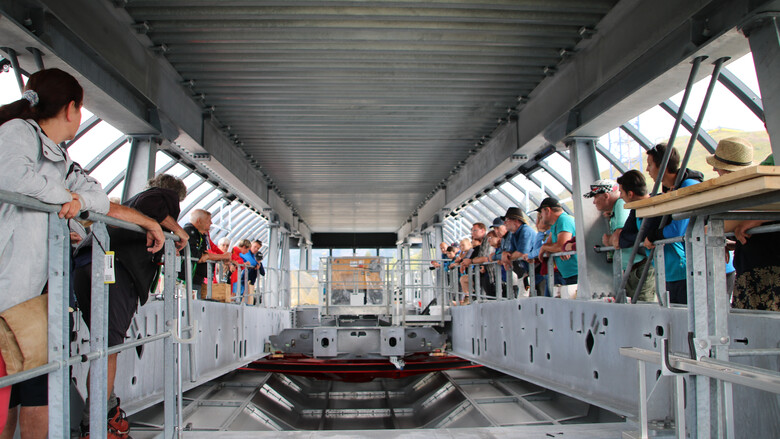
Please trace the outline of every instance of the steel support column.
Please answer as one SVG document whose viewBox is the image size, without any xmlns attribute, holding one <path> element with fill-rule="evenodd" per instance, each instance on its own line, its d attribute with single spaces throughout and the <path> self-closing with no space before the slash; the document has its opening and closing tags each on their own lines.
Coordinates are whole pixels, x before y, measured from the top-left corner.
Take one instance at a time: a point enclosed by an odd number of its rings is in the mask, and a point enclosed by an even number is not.
<svg viewBox="0 0 780 439">
<path fill-rule="evenodd" d="M 268 248 L 266 260 L 268 270 L 266 270 L 266 291 L 270 290 L 271 294 L 271 298 L 269 305 L 274 306 L 278 306 L 280 299 L 279 283 L 280 277 L 280 249 L 281 243 L 280 236 L 281 232 L 278 218 L 274 214 L 268 215 L 271 219 L 268 224 L 269 235 L 268 238 Z"/>
<path fill-rule="evenodd" d="M 300 252 L 299 267 L 300 270 L 306 271 L 310 270 L 311 264 L 312 244 L 309 243 L 302 240 L 303 245 L 299 245 Z"/>
<path fill-rule="evenodd" d="M 780 157 L 780 85 L 777 80 L 780 70 L 780 28 L 778 22 L 778 12 L 765 15 L 760 15 L 749 25 L 744 27 L 744 32 L 748 37 L 753 57 L 764 109 L 766 127 L 769 134 L 772 147 L 772 152 L 775 157 Z"/>
<path fill-rule="evenodd" d="M 572 198 L 574 206 L 573 212 L 576 226 L 578 269 L 578 299 L 590 299 L 596 294 L 606 293 L 608 291 L 596 291 L 592 289 L 596 286 L 603 288 L 612 288 L 612 270 L 604 258 L 596 256 L 591 250 L 594 246 L 602 243 L 602 236 L 607 230 L 605 219 L 591 202 L 582 196 L 591 183 L 599 178 L 598 166 L 595 146 L 598 139 L 592 138 L 573 138 L 566 141 L 571 152 Z"/>
<path fill-rule="evenodd" d="M 126 201 L 133 196 L 143 191 L 148 180 L 155 176 L 155 160 L 158 144 L 158 140 L 150 137 L 132 137 L 131 149 L 128 161 L 128 166 L 125 175 L 125 182 L 122 194 L 122 202 Z"/>
</svg>

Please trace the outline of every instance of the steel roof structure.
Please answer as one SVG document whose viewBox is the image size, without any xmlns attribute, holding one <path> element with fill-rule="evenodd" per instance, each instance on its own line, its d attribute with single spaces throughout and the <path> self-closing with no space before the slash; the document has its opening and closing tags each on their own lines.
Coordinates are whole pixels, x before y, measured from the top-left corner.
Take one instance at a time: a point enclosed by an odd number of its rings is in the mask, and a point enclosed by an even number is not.
<svg viewBox="0 0 780 439">
<path fill-rule="evenodd" d="M 570 164 L 566 145 L 570 138 L 598 137 L 620 126 L 645 147 L 647 139 L 625 121 L 658 104 L 674 116 L 675 104 L 667 99 L 681 89 L 692 58 L 706 48 L 707 56 L 736 58 L 751 51 L 740 26 L 777 3 L 717 0 L 706 2 L 575 1 L 567 0 L 392 2 L 340 1 L 285 1 L 128 0 L 98 1 L 4 0 L 0 4 L 6 22 L 2 28 L 3 43 L 17 51 L 19 66 L 33 72 L 38 61 L 75 71 L 85 85 L 88 107 L 127 136 L 154 138 L 176 160 L 268 219 L 310 242 L 313 233 L 396 234 L 399 241 L 445 220 L 475 202 L 472 218 L 487 221 L 507 203 L 533 205 L 543 196 L 576 189 L 564 165 Z M 619 169 L 623 167 L 607 148 L 599 145 L 596 151 Z M 705 132 L 699 139 L 710 150 L 715 143 Z M 124 177 L 117 177 L 107 186 L 122 187 Z M 25 53 L 20 47 L 40 47 L 40 53 Z M 208 201 L 198 191 L 193 200 L 205 205 Z M 737 84 L 728 90 L 748 96 Z M 690 130 L 693 120 L 687 116 L 682 125 Z"/>
</svg>

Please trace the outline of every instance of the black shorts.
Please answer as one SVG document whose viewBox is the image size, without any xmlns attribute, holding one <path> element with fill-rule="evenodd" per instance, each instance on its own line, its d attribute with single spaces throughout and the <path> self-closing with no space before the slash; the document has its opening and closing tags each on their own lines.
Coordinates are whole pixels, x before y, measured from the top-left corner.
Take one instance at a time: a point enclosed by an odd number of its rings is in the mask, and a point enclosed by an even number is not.
<svg viewBox="0 0 780 439">
<path fill-rule="evenodd" d="M 126 334 L 138 306 L 138 298 L 134 290 L 134 284 L 132 278 L 124 268 L 117 264 L 115 268 L 116 282 L 109 285 L 108 308 L 108 346 L 111 347 L 124 343 Z M 74 273 L 74 284 L 77 300 L 84 320 L 88 328 L 90 324 L 90 311 L 91 298 L 90 294 L 91 276 L 91 264 L 77 268 Z"/>
<path fill-rule="evenodd" d="M 13 408 L 19 405 L 26 407 L 31 407 L 44 406 L 48 405 L 48 374 L 43 375 L 12 385 L 12 388 L 10 397 L 9 408 Z"/>
</svg>

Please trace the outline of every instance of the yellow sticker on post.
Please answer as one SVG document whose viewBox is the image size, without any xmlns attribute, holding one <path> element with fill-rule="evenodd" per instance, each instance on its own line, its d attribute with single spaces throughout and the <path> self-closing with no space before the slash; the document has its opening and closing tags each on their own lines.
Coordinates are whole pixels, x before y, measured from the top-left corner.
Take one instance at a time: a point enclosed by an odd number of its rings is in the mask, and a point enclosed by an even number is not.
<svg viewBox="0 0 780 439">
<path fill-rule="evenodd" d="M 115 259 L 115 254 L 112 250 L 105 253 L 104 268 L 104 284 L 114 284 L 116 280 L 115 273 L 115 265 L 114 267 Z"/>
</svg>

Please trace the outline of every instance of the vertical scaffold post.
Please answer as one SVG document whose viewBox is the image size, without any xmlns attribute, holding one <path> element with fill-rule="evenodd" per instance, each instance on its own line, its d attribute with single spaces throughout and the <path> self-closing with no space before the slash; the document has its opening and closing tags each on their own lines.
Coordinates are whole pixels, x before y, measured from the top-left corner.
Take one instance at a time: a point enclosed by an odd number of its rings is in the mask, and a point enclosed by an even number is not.
<svg viewBox="0 0 780 439">
<path fill-rule="evenodd" d="M 97 222 L 92 225 L 91 232 L 93 236 L 92 256 L 90 322 L 90 351 L 95 352 L 102 352 L 100 356 L 90 361 L 89 382 L 90 437 L 99 438 L 105 438 L 107 430 L 107 402 L 105 396 L 107 392 L 107 359 L 106 355 L 108 330 L 107 320 L 108 312 L 108 286 L 105 282 L 105 260 L 106 252 L 110 247 L 110 242 L 105 224 Z"/>
<path fill-rule="evenodd" d="M 69 408 L 70 398 L 70 389 L 69 368 L 67 363 L 69 355 L 69 315 L 68 311 L 69 301 L 69 254 L 70 246 L 68 229 L 64 220 L 59 219 L 57 213 L 49 213 L 48 270 L 48 358 L 49 362 L 60 362 L 59 368 L 48 375 L 49 415 L 49 437 L 64 437 L 70 433 L 70 412 Z M 106 399 L 102 399 L 104 407 Z"/>
<path fill-rule="evenodd" d="M 176 372 L 177 368 L 173 336 L 164 338 L 164 368 L 163 372 L 164 388 L 164 438 L 169 439 L 174 438 L 178 431 L 176 408 Z M 167 331 L 175 331 L 176 324 L 175 295 L 175 269 L 176 249 L 172 239 L 166 239 L 164 247 L 164 288 L 163 292 L 164 302 L 164 319 Z"/>
</svg>

